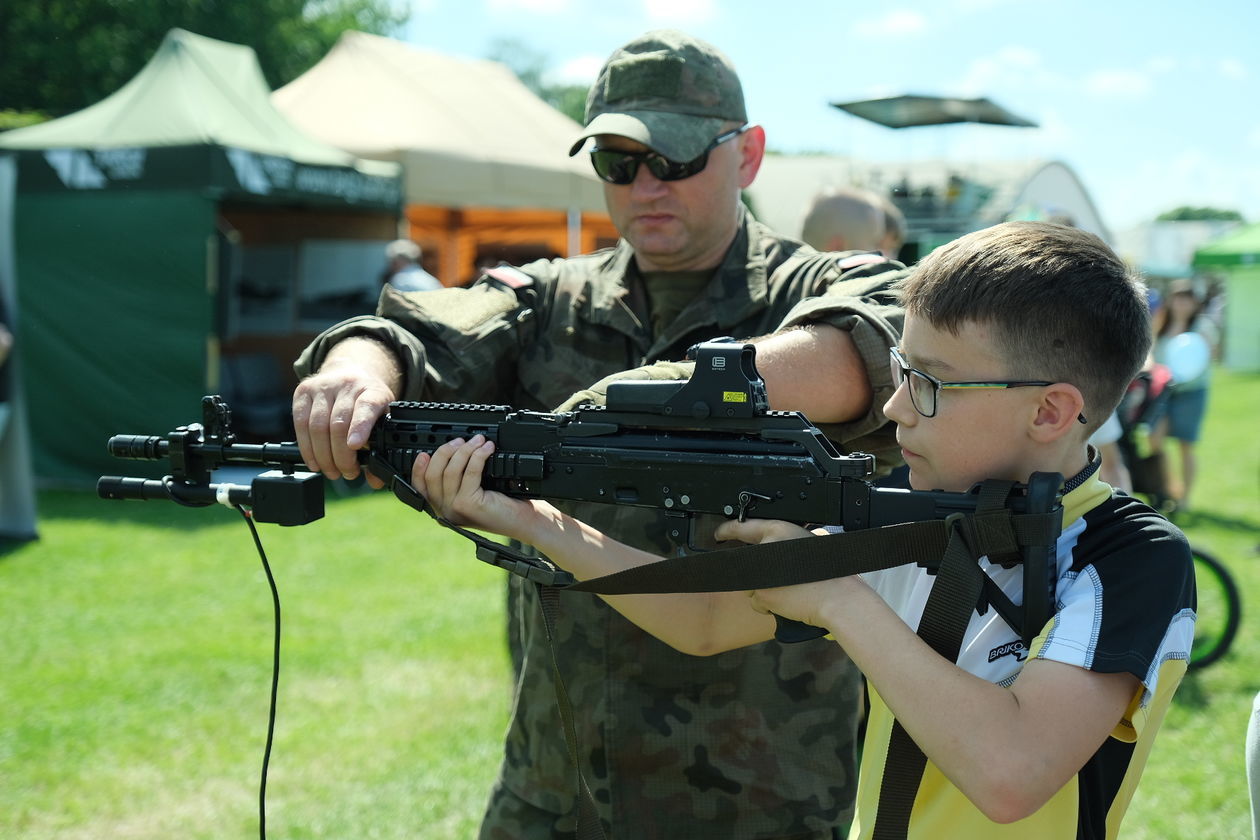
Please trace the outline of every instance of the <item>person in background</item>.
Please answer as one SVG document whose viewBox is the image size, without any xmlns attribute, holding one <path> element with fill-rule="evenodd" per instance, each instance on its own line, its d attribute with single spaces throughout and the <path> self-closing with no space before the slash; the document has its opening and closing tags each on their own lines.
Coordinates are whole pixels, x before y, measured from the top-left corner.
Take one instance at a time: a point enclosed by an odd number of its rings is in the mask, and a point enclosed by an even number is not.
<svg viewBox="0 0 1260 840">
<path fill-rule="evenodd" d="M 1188 378 L 1176 378 L 1177 365 L 1174 359 L 1180 336 L 1189 333 L 1201 337 L 1209 349 L 1208 359 L 1215 355 L 1218 338 L 1217 326 L 1204 313 L 1203 299 L 1189 279 L 1179 279 L 1170 285 L 1162 307 L 1156 311 L 1154 356 L 1155 363 L 1168 365 L 1174 372 L 1174 378 L 1162 417 L 1156 422 L 1151 438 L 1151 448 L 1160 449 L 1169 436 L 1178 442 L 1179 456 L 1179 478 L 1168 482 L 1169 492 L 1177 509 L 1187 509 L 1197 470 L 1196 446 L 1207 409 L 1211 374 L 1210 363 L 1203 366 L 1201 372 Z"/>
<path fill-rule="evenodd" d="M 820 192 L 812 201 L 802 225 L 801 240 L 821 251 L 845 251 L 850 250 L 879 251 L 885 236 L 885 214 L 878 198 L 865 190 L 843 187 Z"/>
<path fill-rule="evenodd" d="M 400 239 L 387 244 L 386 249 L 387 266 L 384 281 L 400 292 L 413 292 L 434 290 L 443 288 L 443 284 L 435 277 L 423 269 L 420 264 L 422 251 L 418 244 L 408 239 Z"/>
<path fill-rule="evenodd" d="M 906 223 L 904 215 L 888 195 L 881 193 L 875 196 L 879 202 L 884 214 L 884 234 L 879 245 L 879 249 L 888 259 L 900 259 L 900 252 L 906 238 Z"/>
<path fill-rule="evenodd" d="M 541 412 L 595 397 L 609 376 L 678 379 L 690 375 L 685 352 L 695 343 L 724 336 L 753 337 L 771 408 L 802 411 L 845 451 L 868 451 L 885 469 L 900 462 L 895 436 L 880 408 L 893 387 L 886 354 L 899 335 L 901 310 L 890 287 L 905 267 L 872 253 L 823 253 L 759 224 L 740 202 L 740 192 L 756 178 L 765 150 L 765 131 L 748 119 L 739 78 L 730 59 L 712 45 L 671 29 L 637 37 L 610 55 L 588 97 L 585 126 L 569 154 L 595 140 L 589 155 L 621 239 L 614 248 L 576 257 L 493 268 L 469 287 L 411 294 L 384 287 L 376 316 L 350 319 L 321 334 L 294 365 L 302 379 L 292 399 L 295 430 L 306 464 L 332 478 L 358 476 L 357 456 L 374 422 L 394 399 L 492 403 Z M 580 593 L 561 593 L 553 651 L 575 713 L 579 765 L 610 835 L 618 840 L 732 838 L 832 840 L 850 820 L 856 783 L 855 736 L 861 689 L 857 671 L 841 650 L 769 642 L 711 658 L 688 657 L 650 637 L 600 601 Z M 522 654 L 503 762 L 480 830 L 483 840 L 551 840 L 574 837 L 576 780 L 557 709 L 555 676 L 536 586 L 512 575 L 510 616 Z M 670 552 L 669 518 L 662 512 L 615 505 L 586 505 L 581 517 L 646 550 Z"/>
<path fill-rule="evenodd" d="M 868 191 L 849 187 L 827 189 L 819 192 L 811 202 L 802 225 L 801 240 L 820 250 L 856 250 L 881 253 L 887 259 L 895 259 L 904 238 L 904 217 L 891 201 Z M 903 464 L 893 468 L 889 473 L 876 479 L 875 483 L 880 486 L 906 487 L 908 472 Z"/>
<path fill-rule="evenodd" d="M 1090 438 L 1090 443 L 1098 448 L 1102 461 L 1099 473 L 1100 479 L 1114 487 L 1127 493 L 1133 490 L 1131 476 L 1118 443 L 1123 434 L 1123 426 L 1117 413 L 1113 411 L 1106 421 L 1095 432 Z"/>
</svg>

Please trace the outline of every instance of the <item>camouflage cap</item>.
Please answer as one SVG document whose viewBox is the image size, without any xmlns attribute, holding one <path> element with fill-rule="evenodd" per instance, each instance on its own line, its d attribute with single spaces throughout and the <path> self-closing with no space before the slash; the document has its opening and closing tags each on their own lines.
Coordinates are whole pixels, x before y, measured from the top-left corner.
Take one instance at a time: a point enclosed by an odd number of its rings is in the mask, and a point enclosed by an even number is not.
<svg viewBox="0 0 1260 840">
<path fill-rule="evenodd" d="M 727 122 L 747 123 L 741 84 L 731 61 L 712 45 L 675 30 L 658 30 L 644 34 L 612 53 L 587 96 L 585 129 L 569 152 L 575 156 L 588 138 L 600 134 L 613 134 L 636 140 L 671 160 L 688 161 L 701 155 Z"/>
</svg>

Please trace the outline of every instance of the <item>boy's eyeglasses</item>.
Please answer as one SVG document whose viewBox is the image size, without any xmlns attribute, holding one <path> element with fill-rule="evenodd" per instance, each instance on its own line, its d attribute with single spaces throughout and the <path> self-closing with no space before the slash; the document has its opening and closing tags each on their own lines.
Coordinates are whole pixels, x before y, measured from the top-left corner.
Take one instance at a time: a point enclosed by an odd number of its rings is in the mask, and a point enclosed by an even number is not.
<svg viewBox="0 0 1260 840">
<path fill-rule="evenodd" d="M 674 181 L 689 178 L 704 170 L 710 152 L 723 143 L 738 136 L 752 127 L 748 124 L 717 136 L 701 154 L 690 161 L 682 162 L 673 161 L 654 151 L 638 152 L 629 152 L 610 149 L 594 148 L 590 153 L 593 166 L 598 176 L 604 181 L 619 185 L 629 185 L 635 180 L 640 164 L 645 165 L 655 178 L 661 181 Z"/>
<path fill-rule="evenodd" d="M 1019 380 L 1009 381 L 978 381 L 944 382 L 929 374 L 910 367 L 895 346 L 890 351 L 890 361 L 893 381 L 896 388 L 908 381 L 909 385 L 908 389 L 913 407 L 924 417 L 930 418 L 936 415 L 939 391 L 947 389 L 1002 389 L 1020 387 L 1031 387 L 1048 386 L 1055 383 L 1048 381 Z M 1082 413 L 1077 419 L 1081 423 L 1087 423 L 1086 419 Z"/>
</svg>

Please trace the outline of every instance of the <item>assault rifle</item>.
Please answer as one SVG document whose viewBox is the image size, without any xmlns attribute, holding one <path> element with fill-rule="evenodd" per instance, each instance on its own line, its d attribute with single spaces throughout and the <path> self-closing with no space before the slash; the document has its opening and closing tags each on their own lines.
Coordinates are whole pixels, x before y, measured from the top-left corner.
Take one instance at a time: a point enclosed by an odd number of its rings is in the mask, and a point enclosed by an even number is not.
<svg viewBox="0 0 1260 840">
<path fill-rule="evenodd" d="M 710 341 L 693 348 L 696 370 L 688 381 L 616 382 L 608 387 L 606 407 L 585 405 L 571 412 L 543 413 L 501 406 L 395 401 L 375 426 L 360 460 L 381 478 L 408 480 L 415 457 L 453 439 L 482 434 L 497 445 L 484 477 L 484 486 L 513 496 L 636 506 L 664 511 L 670 523 L 668 531 L 680 555 L 698 550 L 697 517 L 706 514 L 743 519 L 751 517 L 844 526 L 845 532 L 975 513 L 980 494 L 883 488 L 872 485 L 873 455 L 843 454 L 802 413 L 769 410 L 764 382 L 755 369 L 755 345 Z M 297 469 L 303 462 L 296 443 L 239 444 L 231 430 L 231 408 L 218 396 L 206 396 L 202 423 L 183 426 L 164 436 L 119 435 L 109 439 L 108 451 L 119 458 L 169 460 L 172 473 L 160 480 L 106 476 L 98 480 L 98 495 L 111 499 L 170 499 L 186 505 L 230 504 L 252 506 L 255 521 L 299 526 L 324 516 L 322 476 Z M 1025 570 L 1022 609 L 986 594 L 1012 626 L 1039 631 L 1054 604 L 1054 538 L 1020 549 Z M 1026 485 L 1016 485 L 1004 502 L 1014 514 L 1042 514 L 1058 510 L 1061 475 L 1035 473 Z M 212 482 L 213 470 L 230 466 L 271 466 L 246 485 Z M 500 551 L 485 550 L 477 556 L 517 573 L 534 576 Z"/>
</svg>

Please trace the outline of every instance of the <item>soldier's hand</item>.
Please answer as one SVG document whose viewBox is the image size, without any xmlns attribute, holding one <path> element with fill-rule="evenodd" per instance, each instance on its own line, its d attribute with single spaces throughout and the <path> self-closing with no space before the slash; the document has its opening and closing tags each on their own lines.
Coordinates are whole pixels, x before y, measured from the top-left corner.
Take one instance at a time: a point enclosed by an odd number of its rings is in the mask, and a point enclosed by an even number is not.
<svg viewBox="0 0 1260 840">
<path fill-rule="evenodd" d="M 686 380 L 691 376 L 695 364 L 691 362 L 658 362 L 653 364 L 615 373 L 605 377 L 587 388 L 572 395 L 554 410 L 561 412 L 572 411 L 582 404 L 604 405 L 606 401 L 607 387 L 617 381 Z"/>
<path fill-rule="evenodd" d="M 352 479 L 360 474 L 357 451 L 367 445 L 372 428 L 394 399 L 399 378 L 397 364 L 380 344 L 364 340 L 349 339 L 334 348 L 318 372 L 302 380 L 294 394 L 292 412 L 297 442 L 307 467 L 331 479 L 342 478 Z M 381 479 L 368 472 L 366 476 L 369 484 L 378 489 L 384 485 Z"/>
</svg>

